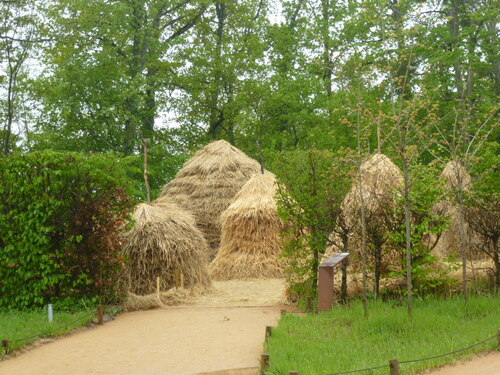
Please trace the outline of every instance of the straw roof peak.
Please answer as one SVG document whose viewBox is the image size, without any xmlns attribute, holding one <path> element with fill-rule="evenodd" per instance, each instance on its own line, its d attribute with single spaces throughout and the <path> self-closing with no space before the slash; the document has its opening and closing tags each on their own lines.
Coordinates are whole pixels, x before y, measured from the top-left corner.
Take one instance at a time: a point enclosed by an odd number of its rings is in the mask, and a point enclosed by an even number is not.
<svg viewBox="0 0 500 375">
<path fill-rule="evenodd" d="M 449 189 L 460 188 L 466 191 L 470 190 L 472 183 L 472 178 L 463 165 L 463 164 L 456 160 L 450 160 L 446 165 L 441 174 L 441 177 L 445 179 L 447 188 Z"/>
<path fill-rule="evenodd" d="M 226 141 L 222 140 L 210 143 L 195 153 L 193 157 L 186 162 L 175 178 L 164 186 L 161 197 L 157 202 L 162 202 L 166 199 L 174 202 L 194 215 L 197 225 L 204 234 L 211 247 L 211 256 L 214 257 L 220 240 L 220 225 L 219 221 L 221 213 L 227 208 L 236 194 L 252 175 L 260 171 L 260 164 L 240 150 Z"/>
</svg>

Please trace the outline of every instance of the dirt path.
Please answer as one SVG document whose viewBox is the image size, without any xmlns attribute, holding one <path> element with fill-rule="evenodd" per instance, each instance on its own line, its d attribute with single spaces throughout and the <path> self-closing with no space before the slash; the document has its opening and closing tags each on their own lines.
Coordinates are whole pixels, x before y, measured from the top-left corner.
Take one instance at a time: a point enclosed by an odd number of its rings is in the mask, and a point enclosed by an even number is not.
<svg viewBox="0 0 500 375">
<path fill-rule="evenodd" d="M 484 355 L 480 355 L 466 362 L 445 366 L 439 369 L 425 373 L 428 375 L 500 375 L 500 352 L 493 352 Z"/>
<path fill-rule="evenodd" d="M 16 357 L 0 362 L 0 374 L 31 375 L 92 375 L 96 374 L 117 375 L 177 375 L 205 373 L 230 369 L 252 368 L 258 366 L 266 325 L 276 325 L 283 307 L 284 280 L 240 280 L 215 283 L 211 293 L 191 299 L 187 305 L 122 314 L 116 320 L 99 327 L 61 338 Z M 428 372 L 427 375 L 500 375 L 500 353 L 494 352 L 463 363 Z M 256 373 L 251 370 L 230 372 L 222 371 L 221 375 L 244 375 Z"/>
<path fill-rule="evenodd" d="M 210 294 L 196 298 L 187 305 L 122 314 L 115 320 L 100 327 L 58 339 L 19 356 L 0 362 L 0 374 L 33 375 L 90 375 L 96 374 L 145 375 L 168 374 L 179 375 L 237 368 L 254 367 L 258 365 L 266 326 L 278 324 L 285 285 L 282 280 L 242 280 L 214 283 L 214 289 Z"/>
</svg>

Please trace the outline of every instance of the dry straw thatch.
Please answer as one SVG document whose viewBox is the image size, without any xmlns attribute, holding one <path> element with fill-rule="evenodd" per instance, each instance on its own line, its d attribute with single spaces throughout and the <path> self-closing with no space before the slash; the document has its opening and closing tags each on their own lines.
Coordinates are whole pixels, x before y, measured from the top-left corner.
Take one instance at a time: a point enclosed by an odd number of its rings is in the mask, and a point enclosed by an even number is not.
<svg viewBox="0 0 500 375">
<path fill-rule="evenodd" d="M 221 280 L 243 278 L 274 278 L 283 276 L 283 265 L 278 257 L 282 249 L 280 234 L 284 225 L 277 215 L 277 207 L 274 197 L 277 188 L 275 176 L 271 173 L 254 174 L 237 194 L 229 207 L 223 213 L 221 217 L 222 229 L 221 247 L 216 257 L 210 266 L 210 273 L 213 278 Z"/>
<path fill-rule="evenodd" d="M 398 192 L 404 181 L 400 169 L 386 156 L 380 153 L 376 153 L 363 162 L 360 169 L 367 224 L 369 233 L 378 233 L 378 228 L 384 226 L 379 222 L 383 219 L 383 215 L 388 215 L 387 208 L 395 205 Z M 354 255 L 351 257 L 352 265 L 356 266 L 356 258 L 360 256 L 361 240 L 361 216 L 360 211 L 361 207 L 360 190 L 358 179 L 357 178 L 350 190 L 347 194 L 341 206 L 341 212 L 338 223 L 342 223 L 348 237 L 348 251 Z M 331 233 L 330 239 L 336 244 L 326 251 L 326 255 L 341 251 L 339 247 L 341 240 L 339 233 Z M 381 265 L 395 262 L 395 254 L 385 254 Z M 383 243 L 375 251 L 376 252 L 382 251 Z"/>
<path fill-rule="evenodd" d="M 459 255 L 461 248 L 459 218 L 459 211 L 457 205 L 451 197 L 438 203 L 433 209 L 435 213 L 450 217 L 451 221 L 450 225 L 442 234 L 433 250 L 433 253 L 444 258 L 451 255 Z M 446 165 L 441 174 L 441 178 L 445 180 L 445 187 L 449 192 L 454 191 L 458 191 L 469 192 L 472 186 L 472 178 L 463 165 L 457 161 L 449 161 Z M 469 228 L 466 222 L 464 225 L 467 239 L 472 246 L 475 241 L 480 241 Z"/>
<path fill-rule="evenodd" d="M 160 278 L 160 290 L 165 291 L 177 285 L 178 274 L 182 274 L 187 288 L 196 285 L 208 287 L 210 283 L 208 272 L 208 246 L 200 231 L 196 227 L 192 215 L 169 203 L 156 204 L 140 204 L 132 215 L 137 224 L 124 236 L 124 254 L 130 259 L 126 264 L 126 286 L 131 293 L 142 295 L 156 293 L 156 282 L 158 275 Z"/>
<path fill-rule="evenodd" d="M 128 292 L 123 304 L 124 311 L 133 311 L 155 309 L 164 306 L 176 305 L 185 302 L 189 297 L 190 293 L 188 290 L 180 288 L 172 288 L 165 292 L 161 292 L 159 296 L 155 293 L 146 295 L 138 295 L 132 292 Z"/>
<path fill-rule="evenodd" d="M 394 203 L 395 195 L 395 190 L 403 184 L 403 177 L 399 168 L 386 156 L 380 153 L 376 153 L 366 160 L 361 166 L 361 181 L 363 189 L 363 197 L 367 213 L 375 213 L 390 201 Z M 357 221 L 360 215 L 360 209 L 361 205 L 360 198 L 360 186 L 356 181 L 346 196 L 342 204 L 342 215 L 348 225 L 353 226 L 355 221 Z"/>
<path fill-rule="evenodd" d="M 211 260 L 215 257 L 220 240 L 220 233 L 221 229 L 219 219 L 222 212 L 228 207 L 235 195 L 252 174 L 260 172 L 260 166 L 258 162 L 250 158 L 240 150 L 225 141 L 221 140 L 209 144 L 200 150 L 186 163 L 173 180 L 164 186 L 160 202 L 166 197 L 172 200 L 182 208 L 192 213 L 196 220 L 198 228 L 202 231 L 211 249 L 210 254 Z"/>
</svg>

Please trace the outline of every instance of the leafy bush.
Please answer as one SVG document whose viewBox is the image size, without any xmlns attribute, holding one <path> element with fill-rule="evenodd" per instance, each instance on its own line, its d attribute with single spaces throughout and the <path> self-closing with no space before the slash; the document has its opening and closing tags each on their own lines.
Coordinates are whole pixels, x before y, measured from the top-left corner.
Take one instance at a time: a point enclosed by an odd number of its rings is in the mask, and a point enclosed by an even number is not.
<svg viewBox="0 0 500 375">
<path fill-rule="evenodd" d="M 326 151 L 312 150 L 304 151 L 299 150 L 280 153 L 273 161 L 273 166 L 272 170 L 276 171 L 280 187 L 277 194 L 278 212 L 283 221 L 288 223 L 287 230 L 284 234 L 284 247 L 283 256 L 287 259 L 288 267 L 286 271 L 289 297 L 303 303 L 316 297 L 317 269 L 321 258 L 329 242 L 329 237 L 340 213 L 340 204 L 349 187 L 349 180 L 348 165 L 344 163 L 340 156 Z"/>
<path fill-rule="evenodd" d="M 76 153 L 60 153 L 48 151 L 0 157 L 0 251 L 0 307 L 23 308 L 42 305 L 49 301 L 87 297 L 96 298 L 103 295 L 110 295 L 123 260 L 120 254 L 119 233 L 126 223 L 126 218 L 132 203 L 127 190 L 127 181 L 119 158 L 112 154 L 101 154 L 87 155 Z"/>
</svg>

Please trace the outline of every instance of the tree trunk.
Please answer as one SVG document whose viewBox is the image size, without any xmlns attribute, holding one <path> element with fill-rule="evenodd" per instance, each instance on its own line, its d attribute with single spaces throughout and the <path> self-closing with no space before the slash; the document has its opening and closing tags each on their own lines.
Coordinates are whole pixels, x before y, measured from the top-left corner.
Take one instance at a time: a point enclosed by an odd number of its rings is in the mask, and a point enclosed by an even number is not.
<svg viewBox="0 0 500 375">
<path fill-rule="evenodd" d="M 330 123 L 332 119 L 333 113 L 331 100 L 332 94 L 332 73 L 330 49 L 330 34 L 329 30 L 330 24 L 329 20 L 330 20 L 329 14 L 330 12 L 330 0 L 321 0 L 322 10 L 322 18 L 323 50 L 322 59 L 323 79 L 323 83 L 327 100 L 327 106 Z"/>
<path fill-rule="evenodd" d="M 495 266 L 495 276 L 496 292 L 500 291 L 500 255 L 498 245 L 498 237 L 493 240 L 493 258 Z"/>
<path fill-rule="evenodd" d="M 362 232 L 361 247 L 362 269 L 363 300 L 363 305 L 365 317 L 368 317 L 367 291 L 367 266 L 366 243 L 366 236 L 367 238 L 366 229 L 366 215 L 363 188 L 361 173 L 361 162 L 358 168 L 358 175 L 359 193 L 360 203 L 361 225 Z"/>
<path fill-rule="evenodd" d="M 465 303 L 468 303 L 468 293 L 467 270 L 467 255 L 469 251 L 468 241 L 465 229 L 464 210 L 463 193 L 462 189 L 463 189 L 461 180 L 462 176 L 458 176 L 459 178 L 459 187 L 457 192 L 458 198 L 459 220 L 459 226 L 460 240 L 462 260 L 462 268 L 463 290 L 463 294 Z"/>
<path fill-rule="evenodd" d="M 405 227 L 406 253 L 406 262 L 407 284 L 407 305 L 408 313 L 412 318 L 413 314 L 413 298 L 412 275 L 412 259 L 411 250 L 412 246 L 411 237 L 411 224 L 410 203 L 410 199 L 409 195 L 410 191 L 410 185 L 409 172 L 406 157 L 406 151 L 404 148 L 401 152 L 403 165 L 404 189 L 404 205 Z"/>
<path fill-rule="evenodd" d="M 376 298 L 379 298 L 380 286 L 382 259 L 382 247 L 380 243 L 375 243 L 375 272 L 374 270 L 375 276 L 374 274 L 375 281 L 374 290 Z"/>
<path fill-rule="evenodd" d="M 215 7 L 217 20 L 216 39 L 216 44 L 214 60 L 214 65 L 213 90 L 211 96 L 209 126 L 208 134 L 211 139 L 219 139 L 224 120 L 224 116 L 223 112 L 219 107 L 219 98 L 222 87 L 222 52 L 224 32 L 224 26 L 226 15 L 225 10 L 226 4 L 222 1 L 217 1 Z"/>
</svg>

